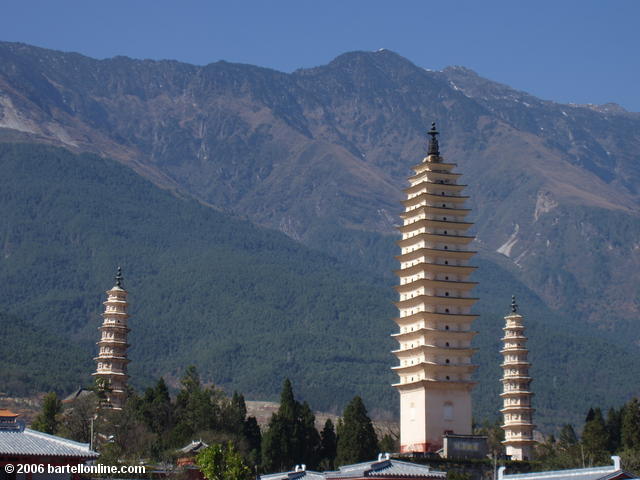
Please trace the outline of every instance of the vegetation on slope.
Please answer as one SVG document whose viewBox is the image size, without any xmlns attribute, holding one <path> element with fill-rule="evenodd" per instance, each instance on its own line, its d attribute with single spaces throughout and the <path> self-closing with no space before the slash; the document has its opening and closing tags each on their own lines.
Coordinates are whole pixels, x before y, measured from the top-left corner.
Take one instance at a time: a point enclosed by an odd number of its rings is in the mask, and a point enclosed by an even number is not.
<svg viewBox="0 0 640 480">
<path fill-rule="evenodd" d="M 0 144 L 0 272 L 0 310 L 29 321 L 28 328 L 17 322 L 1 322 L 6 335 L 0 349 L 0 370 L 18 372 L 17 365 L 25 365 L 30 375 L 20 375 L 1 389 L 16 393 L 55 389 L 61 394 L 89 381 L 105 290 L 112 285 L 116 265 L 123 265 L 131 302 L 131 371 L 133 384 L 146 387 L 153 377 L 164 375 L 173 386 L 185 365 L 196 364 L 205 380 L 256 399 L 276 399 L 283 378 L 291 377 L 302 397 L 319 409 L 338 411 L 355 395 L 362 396 L 375 416 L 397 410 L 398 398 L 391 387 L 394 343 L 389 335 L 394 329 L 393 291 L 385 281 L 367 273 L 351 270 L 326 255 L 311 250 L 283 235 L 160 190 L 127 168 L 112 161 L 40 145 Z M 518 294 L 530 332 L 538 421 L 542 426 L 577 420 L 572 412 L 586 410 L 592 402 L 609 407 L 608 393 L 615 387 L 621 397 L 630 396 L 637 387 L 638 362 L 621 347 L 589 336 L 589 332 L 550 312 L 534 294 L 494 263 L 478 260 L 479 270 L 477 340 L 478 386 L 474 393 L 476 418 L 496 417 L 499 406 L 499 339 L 511 292 Z M 373 247 L 395 253 L 392 236 Z M 584 390 L 586 375 L 590 395 L 577 395 Z M 330 246 L 332 233 L 328 229 L 324 241 Z"/>
</svg>

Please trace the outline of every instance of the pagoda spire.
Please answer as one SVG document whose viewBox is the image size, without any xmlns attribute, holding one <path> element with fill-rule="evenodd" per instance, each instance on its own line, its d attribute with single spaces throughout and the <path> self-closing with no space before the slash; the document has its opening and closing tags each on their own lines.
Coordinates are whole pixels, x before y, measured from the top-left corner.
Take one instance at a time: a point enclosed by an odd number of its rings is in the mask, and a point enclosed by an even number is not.
<svg viewBox="0 0 640 480">
<path fill-rule="evenodd" d="M 457 164 L 445 162 L 440 155 L 435 122 L 428 133 L 431 137 L 427 157 L 413 169 L 415 174 L 409 178 L 410 185 L 406 190 L 405 210 L 401 215 L 403 224 L 399 229 L 403 237 L 398 243 L 402 253 L 396 257 L 400 264 L 397 307 L 400 315 L 394 320 L 398 326 L 398 332 L 392 335 L 399 343 L 398 349 L 393 351 L 399 362 L 393 369 L 400 378 L 395 385 L 400 394 L 401 427 L 400 434 L 401 452 L 435 452 L 443 446 L 443 434 L 448 433 L 467 435 L 472 434 L 471 393 L 474 383 L 470 377 L 476 367 L 471 360 L 474 350 L 470 345 L 475 333 L 470 326 L 476 316 L 470 312 L 476 299 L 470 294 L 476 283 L 468 278 L 476 268 L 467 264 L 475 252 L 468 247 L 475 237 L 467 233 L 472 224 L 464 219 L 471 211 L 463 206 L 467 198 L 462 193 L 466 186 L 457 182 L 462 174 L 453 172 Z"/>
<path fill-rule="evenodd" d="M 128 306 L 127 297 L 128 293 L 123 287 L 122 269 L 118 267 L 114 286 L 107 292 L 107 299 L 104 303 L 103 323 L 99 328 L 101 335 L 100 341 L 96 343 L 99 347 L 99 354 L 94 359 L 97 365 L 96 371 L 92 374 L 105 390 L 106 406 L 115 410 L 123 409 L 126 400 L 128 376 L 127 367 L 129 360 L 127 356 L 127 350 L 129 346 L 127 342 L 128 329 Z"/>
<path fill-rule="evenodd" d="M 533 432 L 535 425 L 531 422 L 534 410 L 531 406 L 532 393 L 530 387 L 532 379 L 529 375 L 530 364 L 527 359 L 528 353 L 526 346 L 527 339 L 522 315 L 518 314 L 518 306 L 514 296 L 512 296 L 511 313 L 505 317 L 504 337 L 502 339 L 504 345 L 501 351 L 503 358 L 503 392 L 501 396 L 503 400 L 502 412 L 504 419 L 502 427 L 505 433 L 505 439 L 502 443 L 506 446 L 506 455 L 515 460 L 531 460 L 533 453 Z"/>
<path fill-rule="evenodd" d="M 427 132 L 430 137 L 428 148 L 428 156 L 433 155 L 438 156 L 440 155 L 439 148 L 438 138 L 437 137 L 439 133 L 436 128 L 436 122 L 432 122 L 431 129 Z"/>
<path fill-rule="evenodd" d="M 122 288 L 124 288 L 123 285 L 123 281 L 122 270 L 120 266 L 118 266 L 117 271 L 115 278 L 115 286 Z"/>
</svg>

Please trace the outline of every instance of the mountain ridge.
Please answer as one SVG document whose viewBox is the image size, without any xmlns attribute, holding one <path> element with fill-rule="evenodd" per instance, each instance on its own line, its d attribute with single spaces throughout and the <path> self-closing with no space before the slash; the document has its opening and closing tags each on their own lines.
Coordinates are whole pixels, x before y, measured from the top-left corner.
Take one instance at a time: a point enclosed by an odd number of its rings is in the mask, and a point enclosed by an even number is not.
<svg viewBox="0 0 640 480">
<path fill-rule="evenodd" d="M 323 66 L 286 73 L 249 65 L 219 62 L 200 67 L 170 61 L 98 60 L 0 43 L 0 126 L 0 140 L 38 141 L 115 158 L 160 186 L 221 210 L 248 217 L 253 223 L 280 230 L 300 242 L 351 265 L 389 276 L 393 267 L 394 229 L 409 168 L 424 156 L 424 129 L 433 120 L 438 120 L 443 154 L 466 175 L 481 257 L 502 266 L 531 288 L 554 310 L 586 324 L 597 325 L 624 344 L 639 345 L 640 293 L 635 274 L 640 263 L 640 251 L 633 240 L 639 231 L 640 193 L 640 120 L 634 115 L 607 113 L 542 100 L 459 69 L 428 71 L 392 52 L 350 52 Z"/>
</svg>

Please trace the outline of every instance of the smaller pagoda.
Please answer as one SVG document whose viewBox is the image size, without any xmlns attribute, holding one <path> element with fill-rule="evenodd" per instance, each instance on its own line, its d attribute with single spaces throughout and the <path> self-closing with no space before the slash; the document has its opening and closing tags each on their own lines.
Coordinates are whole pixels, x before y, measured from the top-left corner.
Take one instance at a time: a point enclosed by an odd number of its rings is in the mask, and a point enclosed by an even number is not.
<svg viewBox="0 0 640 480">
<path fill-rule="evenodd" d="M 127 382 L 129 377 L 127 373 L 127 365 L 129 361 L 127 357 L 127 335 L 130 330 L 127 325 L 129 316 L 127 312 L 128 305 L 127 300 L 127 292 L 123 286 L 123 279 L 121 268 L 118 268 L 114 286 L 106 292 L 108 297 L 104 304 L 103 322 L 99 329 L 101 333 L 101 339 L 97 344 L 99 348 L 99 355 L 93 359 L 97 362 L 96 372 L 92 374 L 96 379 L 96 384 L 103 389 L 105 396 L 104 406 L 120 411 L 124 406 L 126 400 Z"/>
<path fill-rule="evenodd" d="M 533 431 L 535 426 L 532 422 L 532 417 L 534 410 L 531 402 L 533 394 L 530 388 L 532 379 L 529 375 L 530 364 L 527 359 L 528 353 L 526 346 L 527 339 L 523 322 L 523 318 L 518 312 L 518 307 L 514 296 L 512 296 L 511 313 L 505 317 L 504 337 L 502 339 L 504 345 L 501 351 L 503 358 L 503 376 L 502 380 L 503 386 L 503 407 L 501 411 L 505 420 L 502 426 L 505 433 L 505 439 L 502 443 L 506 446 L 506 455 L 510 456 L 512 460 L 531 460 L 533 456 Z"/>
</svg>

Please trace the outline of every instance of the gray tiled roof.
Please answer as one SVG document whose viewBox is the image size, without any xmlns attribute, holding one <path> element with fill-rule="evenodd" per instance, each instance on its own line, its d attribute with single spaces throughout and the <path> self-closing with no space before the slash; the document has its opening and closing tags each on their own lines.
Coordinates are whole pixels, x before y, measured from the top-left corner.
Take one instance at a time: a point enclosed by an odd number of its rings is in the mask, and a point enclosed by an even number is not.
<svg viewBox="0 0 640 480">
<path fill-rule="evenodd" d="M 323 473 L 307 470 L 295 472 L 285 472 L 263 475 L 259 476 L 260 480 L 325 480 L 325 476 Z"/>
<path fill-rule="evenodd" d="M 501 467 L 499 471 L 499 480 L 607 480 L 619 477 L 631 480 L 634 475 L 620 469 L 620 458 L 617 456 L 612 456 L 613 465 L 602 466 L 586 468 L 536 472 L 523 474 L 504 474 L 505 467 Z"/>
<path fill-rule="evenodd" d="M 180 449 L 179 452 L 186 454 L 193 453 L 197 453 L 204 449 L 208 447 L 208 444 L 207 444 L 201 440 L 197 441 L 193 441 L 188 445 Z"/>
<path fill-rule="evenodd" d="M 437 471 L 431 470 L 430 466 L 391 459 L 385 459 L 374 462 L 368 462 L 340 467 L 338 471 L 326 473 L 326 479 L 337 478 L 360 477 L 393 477 L 397 476 L 410 477 L 446 478 L 446 472 Z"/>
<path fill-rule="evenodd" d="M 89 450 L 89 444 L 81 443 L 29 429 L 25 429 L 22 431 L 0 431 L 0 454 L 9 455 L 35 455 L 58 456 L 86 458 L 97 458 L 99 453 Z"/>
<path fill-rule="evenodd" d="M 338 471 L 321 472 L 307 471 L 298 471 L 277 473 L 260 476 L 260 480 L 325 480 L 364 477 L 422 477 L 438 479 L 446 479 L 446 472 L 437 471 L 431 470 L 429 466 L 425 465 L 391 459 L 379 459 L 381 460 L 365 462 L 351 465 L 341 466 Z"/>
</svg>

